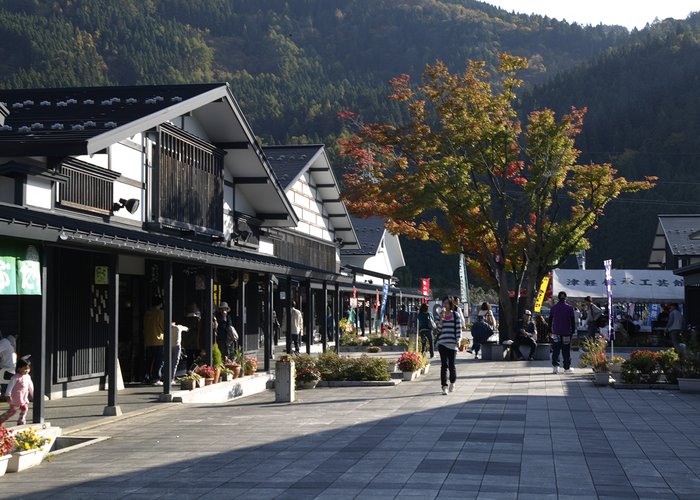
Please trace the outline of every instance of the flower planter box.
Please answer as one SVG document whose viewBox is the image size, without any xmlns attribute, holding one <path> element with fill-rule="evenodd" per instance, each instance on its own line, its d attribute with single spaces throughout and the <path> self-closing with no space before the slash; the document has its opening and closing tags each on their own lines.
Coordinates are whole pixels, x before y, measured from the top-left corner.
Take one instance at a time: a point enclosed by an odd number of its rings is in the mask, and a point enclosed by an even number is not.
<svg viewBox="0 0 700 500">
<path fill-rule="evenodd" d="M 688 393 L 700 393 L 700 379 L 692 378 L 682 378 L 678 377 L 678 386 L 681 392 Z"/>
<path fill-rule="evenodd" d="M 302 389 L 313 389 L 317 386 L 318 382 L 319 381 L 309 381 L 305 382 L 300 382 L 298 386 Z"/>
<path fill-rule="evenodd" d="M 0 456 L 0 478 L 4 475 L 7 470 L 9 462 L 11 455 L 2 455 L 4 456 Z"/>
<path fill-rule="evenodd" d="M 426 366 L 421 369 L 421 374 L 425 375 L 429 373 L 430 368 L 430 364 L 426 364 Z"/>
<path fill-rule="evenodd" d="M 193 380 L 185 380 L 181 381 L 180 386 L 181 390 L 192 390 L 198 387 L 197 381 Z"/>
<path fill-rule="evenodd" d="M 600 386 L 605 386 L 609 385 L 610 379 L 610 373 L 608 372 L 594 372 L 594 381 L 595 385 Z"/>
<path fill-rule="evenodd" d="M 205 381 L 205 386 L 208 386 L 213 384 L 214 382 L 214 378 L 206 378 Z"/>
<path fill-rule="evenodd" d="M 43 459 L 44 454 L 42 449 L 36 448 L 38 449 L 33 449 L 24 451 L 16 452 L 12 454 L 8 462 L 7 469 L 8 472 L 18 472 L 40 464 Z"/>
<path fill-rule="evenodd" d="M 403 380 L 406 381 L 413 381 L 413 380 L 417 379 L 420 374 L 420 370 L 416 370 L 418 371 L 403 371 Z"/>
</svg>

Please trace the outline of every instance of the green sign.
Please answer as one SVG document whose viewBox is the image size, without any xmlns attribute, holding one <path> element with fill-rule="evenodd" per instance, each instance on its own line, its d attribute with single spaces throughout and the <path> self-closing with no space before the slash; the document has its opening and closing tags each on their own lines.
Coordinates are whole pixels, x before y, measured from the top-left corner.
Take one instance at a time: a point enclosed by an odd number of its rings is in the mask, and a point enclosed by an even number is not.
<svg viewBox="0 0 700 500">
<path fill-rule="evenodd" d="M 9 256 L 0 256 L 0 295 L 17 295 L 16 278 L 16 258 Z"/>
<path fill-rule="evenodd" d="M 33 245 L 3 251 L 4 255 L 0 255 L 0 295 L 41 295 L 41 270 L 39 254 L 37 250 Z"/>
</svg>

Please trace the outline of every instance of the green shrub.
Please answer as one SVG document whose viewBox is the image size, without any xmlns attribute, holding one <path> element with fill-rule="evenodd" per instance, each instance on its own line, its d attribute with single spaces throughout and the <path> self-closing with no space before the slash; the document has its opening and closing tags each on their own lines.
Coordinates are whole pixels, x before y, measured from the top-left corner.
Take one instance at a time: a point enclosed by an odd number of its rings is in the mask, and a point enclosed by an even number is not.
<svg viewBox="0 0 700 500">
<path fill-rule="evenodd" d="M 381 347 L 379 346 L 373 345 L 367 348 L 367 352 L 372 353 L 377 353 L 381 352 Z"/>
<path fill-rule="evenodd" d="M 369 345 L 372 346 L 379 346 L 379 347 L 392 344 L 387 343 L 391 341 L 391 339 L 381 336 L 371 336 L 368 340 Z"/>
<path fill-rule="evenodd" d="M 347 380 L 346 376 L 349 357 L 340 356 L 333 351 L 328 351 L 320 355 L 316 363 L 316 366 L 320 372 L 323 380 L 330 381 Z"/>
<path fill-rule="evenodd" d="M 395 345 L 399 346 L 408 347 L 409 345 L 409 339 L 405 337 L 397 337 L 395 340 Z"/>
<path fill-rule="evenodd" d="M 316 358 L 309 354 L 305 353 L 301 353 L 294 356 L 293 359 L 297 373 L 304 369 L 311 368 L 316 368 Z"/>
<path fill-rule="evenodd" d="M 669 349 L 660 351 L 657 353 L 658 364 L 665 376 L 667 381 L 672 384 L 677 384 L 677 374 L 675 369 L 674 371 L 674 364 L 679 360 L 679 356 L 677 352 L 673 347 Z"/>
<path fill-rule="evenodd" d="M 356 335 L 350 334 L 345 334 L 340 337 L 340 346 L 360 346 L 365 345 L 366 339 Z"/>
<path fill-rule="evenodd" d="M 660 374 L 657 367 L 659 356 L 654 352 L 647 350 L 636 350 L 631 353 L 629 360 L 624 362 L 622 366 L 622 377 L 624 382 L 629 383 L 643 383 L 647 384 L 656 382 Z"/>
<path fill-rule="evenodd" d="M 348 358 L 350 362 L 346 368 L 346 380 L 371 381 L 376 381 L 389 380 L 390 376 L 387 369 L 388 365 L 387 361 L 381 358 L 372 358 L 363 354 L 360 358 Z"/>
<path fill-rule="evenodd" d="M 216 368 L 220 367 L 222 364 L 222 354 L 216 342 L 214 342 L 212 348 L 212 365 L 215 369 Z"/>
</svg>

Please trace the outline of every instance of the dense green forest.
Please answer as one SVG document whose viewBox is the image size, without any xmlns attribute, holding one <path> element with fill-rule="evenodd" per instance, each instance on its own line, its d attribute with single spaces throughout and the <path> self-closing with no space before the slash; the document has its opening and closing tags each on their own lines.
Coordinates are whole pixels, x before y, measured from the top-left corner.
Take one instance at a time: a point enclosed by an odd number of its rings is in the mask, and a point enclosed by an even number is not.
<svg viewBox="0 0 700 500">
<path fill-rule="evenodd" d="M 602 258 L 613 257 L 616 267 L 644 267 L 658 213 L 699 211 L 695 169 L 700 151 L 698 79 L 700 75 L 700 15 L 684 21 L 664 21 L 631 33 L 619 26 L 582 27 L 546 17 L 516 15 L 475 0 L 69 0 L 0 0 L 0 85 L 7 88 L 229 81 L 256 134 L 266 143 L 326 143 L 333 156 L 335 140 L 343 131 L 337 113 L 344 108 L 358 111 L 365 120 L 402 120 L 398 107 L 386 100 L 388 79 L 404 72 L 418 79 L 425 64 L 441 58 L 455 71 L 463 68 L 466 59 L 483 59 L 492 65 L 501 50 L 528 57 L 532 63 L 524 75 L 528 84 L 523 96 L 523 110 L 547 105 L 561 112 L 574 105 L 590 109 L 579 145 L 585 161 L 610 161 L 630 178 L 653 174 L 663 178 L 657 189 L 644 195 L 651 203 L 630 199 L 614 203 L 593 237 L 588 267 L 600 267 Z M 420 276 L 432 276 L 436 287 L 456 281 L 456 258 L 440 258 L 438 248 L 404 241 L 408 269 L 401 284 L 417 286 Z M 343 161 L 333 157 L 339 171 Z"/>
</svg>

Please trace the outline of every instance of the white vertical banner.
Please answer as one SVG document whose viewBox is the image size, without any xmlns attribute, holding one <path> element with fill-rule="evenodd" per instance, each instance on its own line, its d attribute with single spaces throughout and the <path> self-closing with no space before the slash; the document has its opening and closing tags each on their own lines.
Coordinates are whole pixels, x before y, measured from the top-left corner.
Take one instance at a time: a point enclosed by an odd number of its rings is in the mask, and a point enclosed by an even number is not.
<svg viewBox="0 0 700 500">
<path fill-rule="evenodd" d="M 613 327 L 614 315 L 612 304 L 612 261 L 608 259 L 604 261 L 605 275 L 605 284 L 607 293 L 608 307 L 608 326 L 609 340 L 614 341 L 615 332 Z"/>
<path fill-rule="evenodd" d="M 459 267 L 460 291 L 460 298 L 462 303 L 468 303 L 468 285 L 466 267 L 466 263 L 464 254 L 460 254 Z"/>
</svg>

